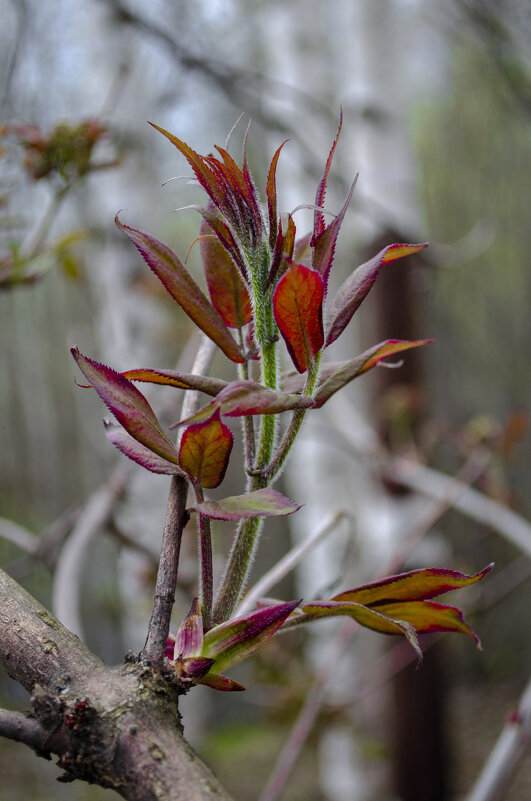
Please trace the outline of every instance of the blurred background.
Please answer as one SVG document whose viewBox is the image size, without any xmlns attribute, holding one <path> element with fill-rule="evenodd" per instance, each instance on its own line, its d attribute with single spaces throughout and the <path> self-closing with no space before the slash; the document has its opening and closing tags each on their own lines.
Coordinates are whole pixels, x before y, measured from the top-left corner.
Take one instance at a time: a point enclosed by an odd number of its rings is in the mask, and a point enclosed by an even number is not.
<svg viewBox="0 0 531 801">
<path fill-rule="evenodd" d="M 471 792 L 495 742 L 527 685 L 531 667 L 531 517 L 529 409 L 531 320 L 529 193 L 531 100 L 531 8 L 525 0 L 449 0 L 444 4 L 421 0 L 253 0 L 77 0 L 0 0 L 0 432 L 0 563 L 109 663 L 120 664 L 126 650 L 140 651 L 145 638 L 168 488 L 167 480 L 125 463 L 103 437 L 101 403 L 76 385 L 70 345 L 121 370 L 144 366 L 190 369 L 198 342 L 190 325 L 114 226 L 114 215 L 161 238 L 184 257 L 199 228 L 198 214 L 177 208 L 202 201 L 200 190 L 177 178 L 190 172 L 182 157 L 146 123 L 156 121 L 205 154 L 221 144 L 243 111 L 230 147 L 236 157 L 251 117 L 247 155 L 262 192 L 271 156 L 286 137 L 278 168 L 279 205 L 286 212 L 312 200 L 343 109 L 344 122 L 327 193 L 327 208 L 338 212 L 356 172 L 360 177 L 341 232 L 332 280 L 337 287 L 355 267 L 391 242 L 431 242 L 422 254 L 387 266 L 349 330 L 333 347 L 330 359 L 346 359 L 387 338 L 434 338 L 436 343 L 406 355 L 401 370 L 374 370 L 311 418 L 283 479 L 284 490 L 305 506 L 289 525 L 267 524 L 256 578 L 294 545 L 328 525 L 326 538 L 273 593 L 281 598 L 317 598 L 391 572 L 434 564 L 473 573 L 496 560 L 496 572 L 457 600 L 483 641 L 483 651 L 452 635 L 426 643 L 425 666 L 417 672 L 405 645 L 367 631 L 355 632 L 333 623 L 281 636 L 233 674 L 247 686 L 247 693 L 225 696 L 200 687 L 183 702 L 185 733 L 238 801 L 257 799 L 266 787 L 298 720 L 306 738 L 283 796 L 291 801 L 447 801 L 472 797 Z M 19 744 L 0 741 L 0 800 L 112 799 L 113 791 L 55 782 L 61 771 Z M 185 538 L 174 627 L 185 613 L 195 589 L 195 539 L 192 525 Z M 525 755 L 497 797 L 520 801 L 531 798 L 531 760 Z M 179 418 L 180 390 L 154 388 L 148 397 L 167 424 Z M 26 709 L 25 691 L 0 673 L 0 705 Z M 218 569 L 227 550 L 231 530 L 220 526 L 216 539 Z M 299 232 L 311 227 L 312 211 L 302 210 L 295 215 Z M 198 248 L 192 249 L 187 265 L 201 282 Z M 219 355 L 211 371 L 230 378 L 230 365 Z M 242 492 L 237 470 L 232 470 L 227 488 Z M 313 725 L 300 724 L 303 709 Z"/>
</svg>

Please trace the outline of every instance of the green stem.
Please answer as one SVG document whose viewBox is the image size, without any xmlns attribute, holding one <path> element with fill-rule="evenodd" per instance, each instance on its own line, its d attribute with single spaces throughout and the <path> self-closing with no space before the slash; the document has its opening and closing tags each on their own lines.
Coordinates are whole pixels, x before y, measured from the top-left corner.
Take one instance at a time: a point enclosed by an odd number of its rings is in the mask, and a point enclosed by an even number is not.
<svg viewBox="0 0 531 801">
<path fill-rule="evenodd" d="M 244 446 L 244 452 L 246 467 L 248 471 L 254 466 L 256 454 L 256 446 L 254 424 L 252 415 L 247 415 L 242 417 L 242 427 Z M 238 365 L 238 374 L 240 379 L 247 381 L 249 380 L 249 363 L 247 358 L 244 363 Z M 243 353 L 245 351 L 245 343 L 241 325 L 238 330 L 239 336 L 239 343 Z"/>
<path fill-rule="evenodd" d="M 246 582 L 258 546 L 259 538 L 264 522 L 263 518 L 248 518 L 238 524 L 226 569 L 218 594 L 214 610 L 214 623 L 220 623 L 229 618 L 238 602 Z M 265 387 L 277 389 L 277 359 L 276 352 L 277 330 L 270 299 L 267 294 L 266 287 L 270 259 L 268 249 L 264 248 L 262 252 L 254 259 L 247 253 L 253 293 L 255 328 L 255 335 L 261 354 L 262 382 Z M 258 440 L 258 450 L 255 468 L 266 468 L 270 461 L 274 447 L 277 425 L 277 415 L 263 415 L 261 419 Z M 248 491 L 265 488 L 268 482 L 263 474 L 252 475 L 248 483 Z"/>
<path fill-rule="evenodd" d="M 273 459 L 264 472 L 264 476 L 266 483 L 270 483 L 279 473 L 294 443 L 299 432 L 308 409 L 296 409 L 293 413 L 290 423 L 283 437 L 279 447 Z M 306 383 L 302 395 L 306 397 L 311 397 L 317 382 L 321 352 L 319 352 L 309 368 Z"/>
</svg>

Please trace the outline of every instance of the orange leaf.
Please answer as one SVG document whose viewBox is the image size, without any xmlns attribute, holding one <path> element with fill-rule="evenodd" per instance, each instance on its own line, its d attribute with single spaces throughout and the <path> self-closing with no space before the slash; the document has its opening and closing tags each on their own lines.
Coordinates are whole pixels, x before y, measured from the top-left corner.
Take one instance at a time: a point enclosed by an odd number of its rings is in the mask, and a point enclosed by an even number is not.
<svg viewBox="0 0 531 801">
<path fill-rule="evenodd" d="M 192 424 L 184 430 L 179 453 L 179 462 L 182 469 L 195 481 L 205 488 L 216 488 L 222 481 L 226 471 L 233 443 L 233 436 L 229 428 L 221 422 L 219 408 L 207 421 Z"/>
<path fill-rule="evenodd" d="M 316 271 L 299 264 L 293 263 L 280 281 L 273 296 L 273 308 L 276 321 L 283 336 L 296 369 L 301 373 L 306 371 L 323 344 L 322 304 L 324 291 L 322 278 Z"/>
</svg>

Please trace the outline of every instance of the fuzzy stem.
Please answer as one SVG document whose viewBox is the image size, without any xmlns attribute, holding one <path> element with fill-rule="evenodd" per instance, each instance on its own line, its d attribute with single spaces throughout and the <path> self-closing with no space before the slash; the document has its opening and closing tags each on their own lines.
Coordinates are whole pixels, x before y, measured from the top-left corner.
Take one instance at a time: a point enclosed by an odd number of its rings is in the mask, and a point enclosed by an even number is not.
<svg viewBox="0 0 531 801">
<path fill-rule="evenodd" d="M 200 534 L 200 567 L 199 598 L 203 623 L 203 629 L 205 633 L 211 628 L 213 592 L 213 567 L 211 530 L 210 519 L 198 511 L 199 526 Z M 202 503 L 204 499 L 202 488 L 196 485 L 195 489 L 196 499 L 198 504 Z"/>
<path fill-rule="evenodd" d="M 299 432 L 308 409 L 296 409 L 293 413 L 290 423 L 284 434 L 283 438 L 277 451 L 272 461 L 264 472 L 267 483 L 270 483 L 279 473 L 294 443 Z M 302 395 L 306 397 L 311 397 L 315 387 L 318 377 L 320 357 L 321 353 L 319 352 L 309 368 L 306 383 Z"/>
<path fill-rule="evenodd" d="M 264 522 L 263 518 L 250 518 L 240 522 L 237 528 L 223 579 L 218 594 L 214 610 L 214 623 L 221 623 L 229 618 L 238 602 L 244 588 L 258 545 L 259 538 Z M 277 384 L 277 360 L 276 351 L 277 331 L 271 304 L 267 298 L 266 285 L 270 260 L 269 251 L 265 248 L 254 259 L 250 253 L 246 254 L 251 278 L 253 300 L 255 316 L 255 336 L 261 353 L 262 381 L 263 385 L 276 390 Z M 263 415 L 261 419 L 256 467 L 265 468 L 270 461 L 274 446 L 277 423 L 277 415 Z M 251 491 L 267 487 L 268 482 L 262 473 L 252 476 L 248 482 L 247 490 Z"/>
<path fill-rule="evenodd" d="M 242 417 L 242 430 L 243 436 L 245 461 L 247 470 L 251 469 L 254 465 L 256 453 L 256 446 L 254 424 L 252 416 L 247 415 Z M 238 374 L 241 380 L 249 381 L 249 363 L 247 358 L 244 363 L 238 365 Z M 245 351 L 245 343 L 242 328 L 238 328 L 239 338 L 239 343 L 243 353 Z"/>
</svg>

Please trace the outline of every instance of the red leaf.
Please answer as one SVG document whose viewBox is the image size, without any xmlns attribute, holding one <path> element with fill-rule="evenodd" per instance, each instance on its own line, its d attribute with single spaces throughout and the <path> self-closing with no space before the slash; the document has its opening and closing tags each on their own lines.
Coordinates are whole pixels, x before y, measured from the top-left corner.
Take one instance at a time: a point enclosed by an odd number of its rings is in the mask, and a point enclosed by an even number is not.
<svg viewBox="0 0 531 801">
<path fill-rule="evenodd" d="M 169 247 L 150 235 L 121 223 L 116 216 L 115 221 L 117 225 L 133 243 L 148 265 L 162 283 L 168 292 L 202 331 L 209 336 L 232 361 L 242 363 L 244 358 L 240 350 L 219 314 L 210 303 L 192 278 L 179 258 Z"/>
<path fill-rule="evenodd" d="M 354 359 L 346 362 L 325 365 L 321 373 L 319 386 L 315 395 L 314 404 L 316 408 L 320 408 L 332 395 L 351 381 L 374 367 L 386 357 L 433 342 L 433 340 L 420 340 L 416 341 L 398 340 L 388 340 L 373 347 Z"/>
<path fill-rule="evenodd" d="M 205 422 L 195 423 L 189 426 L 184 430 L 180 445 L 179 458 L 180 466 L 195 481 L 205 488 L 216 488 L 222 481 L 226 471 L 233 443 L 233 436 L 229 428 L 221 422 L 219 409 Z"/>
<path fill-rule="evenodd" d="M 428 243 L 416 244 L 392 244 L 385 248 L 369 261 L 357 268 L 341 286 L 334 299 L 327 317 L 327 326 L 326 347 L 338 338 L 350 321 L 352 317 L 367 295 L 375 282 L 382 265 L 395 260 L 418 252 L 427 247 Z"/>
<path fill-rule="evenodd" d="M 288 267 L 292 259 L 295 242 L 296 227 L 292 216 L 283 214 L 279 222 L 277 234 L 266 287 L 274 286 Z"/>
<path fill-rule="evenodd" d="M 269 228 L 269 240 L 271 250 L 274 250 L 277 232 L 277 204 L 276 181 L 276 170 L 281 150 L 289 140 L 285 139 L 276 151 L 272 159 L 269 170 L 267 180 L 266 191 L 268 206 Z"/>
<path fill-rule="evenodd" d="M 76 346 L 70 350 L 80 369 L 118 421 L 132 437 L 151 451 L 174 464 L 178 464 L 176 449 L 163 432 L 157 419 L 146 398 L 138 391 L 134 385 L 119 373 L 106 366 L 84 356 L 80 352 Z"/>
<path fill-rule="evenodd" d="M 209 167 L 207 159 L 196 152 L 184 142 L 166 130 L 154 123 L 149 124 L 169 140 L 179 150 L 189 163 L 196 177 L 200 184 L 207 193 L 214 204 L 223 211 L 226 205 L 224 191 L 222 186 L 215 175 Z"/>
<path fill-rule="evenodd" d="M 231 256 L 214 235 L 206 235 L 210 229 L 209 224 L 203 219 L 200 228 L 200 247 L 204 271 L 212 304 L 223 319 L 225 325 L 236 328 L 240 328 L 252 319 L 252 307 L 247 289 Z"/>
<path fill-rule="evenodd" d="M 321 277 L 316 271 L 302 265 L 293 263 L 278 284 L 273 297 L 273 308 L 276 321 L 283 336 L 296 369 L 301 373 L 306 371 L 323 344 L 322 308 L 323 298 L 323 282 Z"/>
<path fill-rule="evenodd" d="M 140 368 L 123 372 L 122 376 L 129 380 L 176 387 L 187 390 L 198 390 L 214 397 L 227 386 L 227 382 L 214 377 L 180 373 L 176 371 L 155 369 L 151 368 Z"/>
<path fill-rule="evenodd" d="M 296 394 L 292 394 L 267 388 L 258 383 L 242 380 L 236 380 L 226 385 L 218 394 L 215 399 L 185 420 L 180 421 L 179 425 L 202 421 L 210 417 L 215 409 L 219 409 L 222 415 L 232 417 L 263 414 L 275 414 L 296 409 L 311 408 L 315 402 L 310 398 Z M 171 428 L 177 427 L 173 424 Z"/>
<path fill-rule="evenodd" d="M 312 258 L 312 266 L 322 276 L 326 293 L 329 273 L 332 265 L 338 235 L 355 187 L 357 180 L 357 175 L 350 188 L 344 204 L 339 213 L 328 227 L 324 228 L 318 236 L 312 238 L 313 253 Z"/>
<path fill-rule="evenodd" d="M 341 108 L 340 113 L 340 119 L 337 133 L 328 156 L 324 171 L 318 186 L 315 199 L 315 205 L 321 208 L 323 208 L 329 174 L 332 162 L 342 128 L 343 116 Z M 314 246 L 316 239 L 323 231 L 325 227 L 324 215 L 320 212 L 316 211 L 314 214 L 314 224 L 312 240 L 312 246 Z"/>
<path fill-rule="evenodd" d="M 217 212 L 212 204 L 209 204 L 209 208 L 203 208 L 199 206 L 193 206 L 190 208 L 195 208 L 201 215 L 203 219 L 208 225 L 217 237 L 223 248 L 231 255 L 233 260 L 236 265 L 242 279 L 246 281 L 245 266 L 235 239 L 229 227 Z"/>
<path fill-rule="evenodd" d="M 176 464 L 158 455 L 128 434 L 126 430 L 120 426 L 104 420 L 105 429 L 105 433 L 109 441 L 126 456 L 130 459 L 146 469 L 154 473 L 168 475 L 186 475 Z"/>
</svg>

